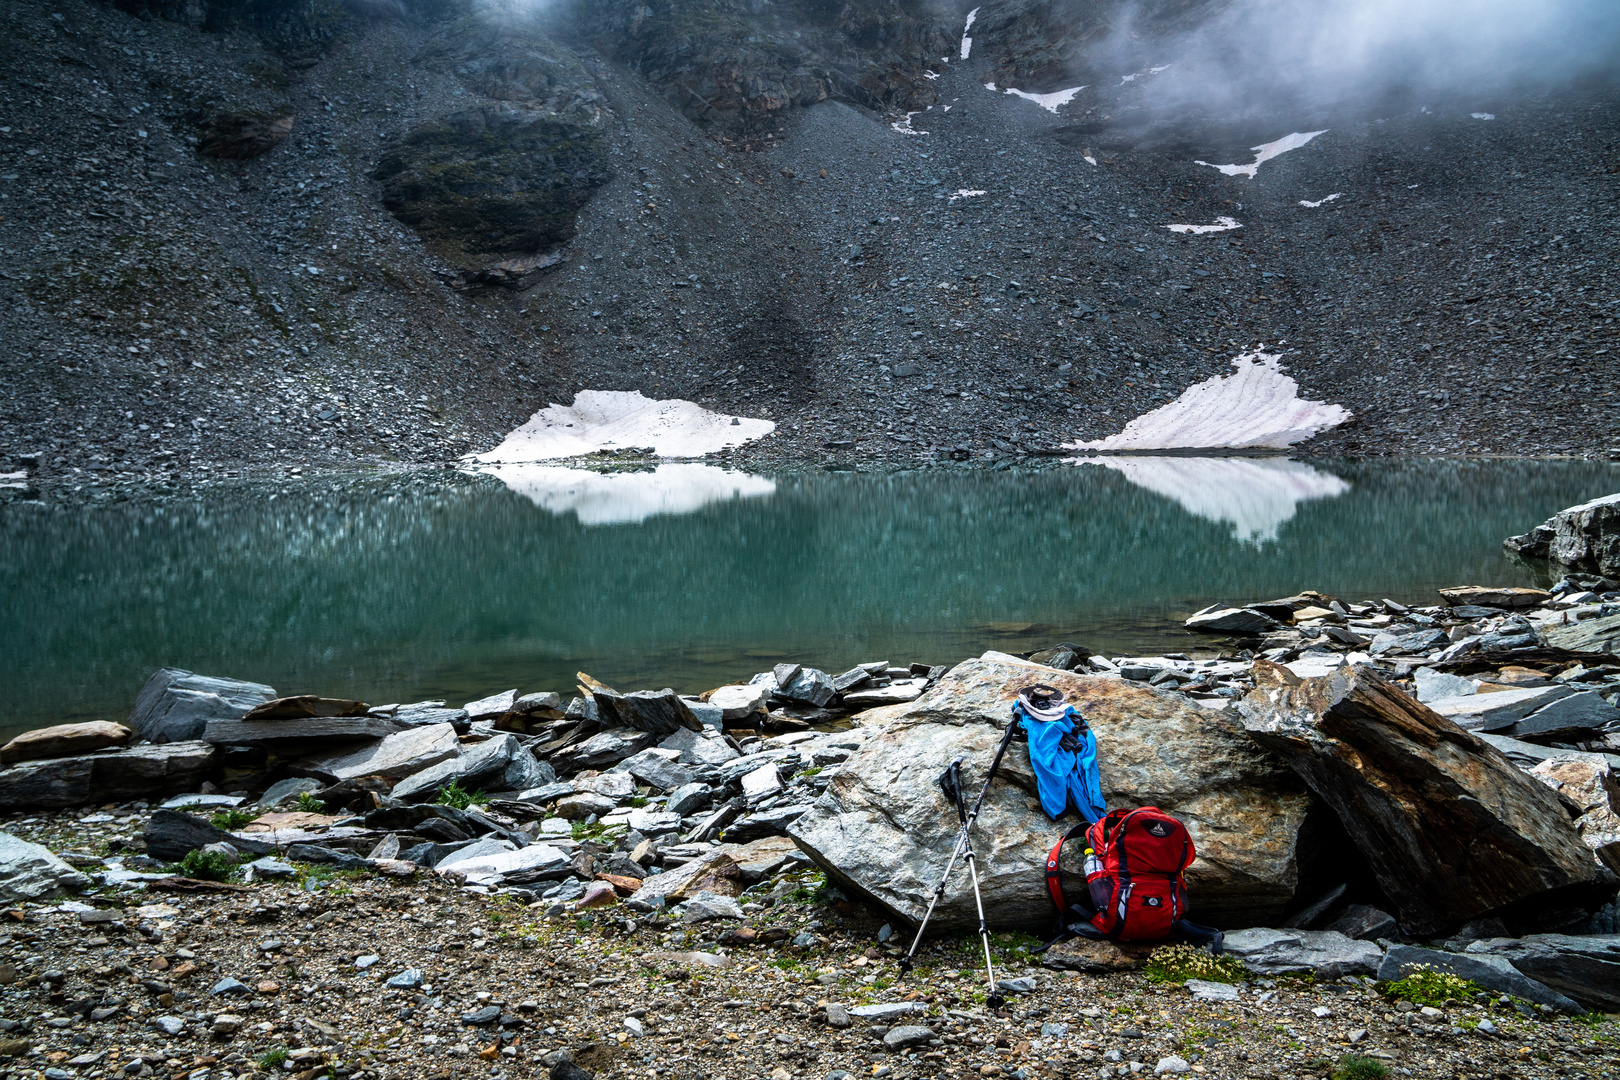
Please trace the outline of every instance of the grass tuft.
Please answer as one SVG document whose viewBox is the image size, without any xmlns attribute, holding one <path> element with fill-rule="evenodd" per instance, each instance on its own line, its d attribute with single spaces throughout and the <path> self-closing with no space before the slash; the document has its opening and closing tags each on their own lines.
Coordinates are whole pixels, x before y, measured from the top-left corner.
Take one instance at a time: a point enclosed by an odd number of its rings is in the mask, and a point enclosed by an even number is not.
<svg viewBox="0 0 1620 1080">
<path fill-rule="evenodd" d="M 1389 1001 L 1408 1001 L 1417 1006 L 1443 1007 L 1447 1000 L 1471 1001 L 1484 990 L 1479 984 L 1450 973 L 1436 971 L 1423 964 L 1414 964 L 1404 967 L 1405 974 L 1401 979 L 1380 983 L 1377 988 L 1379 994 Z"/>
</svg>

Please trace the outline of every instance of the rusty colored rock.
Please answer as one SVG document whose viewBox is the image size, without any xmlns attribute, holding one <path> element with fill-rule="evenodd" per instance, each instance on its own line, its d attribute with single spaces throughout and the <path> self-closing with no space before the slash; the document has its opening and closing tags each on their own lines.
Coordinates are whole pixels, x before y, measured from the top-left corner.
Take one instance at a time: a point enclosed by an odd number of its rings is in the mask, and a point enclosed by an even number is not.
<svg viewBox="0 0 1620 1080">
<path fill-rule="evenodd" d="M 1251 737 L 1287 761 L 1319 797 L 1330 804 L 1370 865 L 1384 893 L 1396 904 L 1403 931 L 1428 935 L 1479 917 L 1586 902 L 1595 898 L 1598 865 L 1576 832 L 1556 794 L 1509 762 L 1500 752 L 1403 692 L 1372 667 L 1357 666 L 1303 681 L 1279 666 L 1262 659 L 1255 664 L 1256 687 L 1239 706 Z"/>
<path fill-rule="evenodd" d="M 110 747 L 127 745 L 133 734 L 131 729 L 120 724 L 103 721 L 57 725 L 27 732 L 17 736 L 0 748 L 0 766 L 25 761 L 49 759 L 88 753 Z"/>
</svg>

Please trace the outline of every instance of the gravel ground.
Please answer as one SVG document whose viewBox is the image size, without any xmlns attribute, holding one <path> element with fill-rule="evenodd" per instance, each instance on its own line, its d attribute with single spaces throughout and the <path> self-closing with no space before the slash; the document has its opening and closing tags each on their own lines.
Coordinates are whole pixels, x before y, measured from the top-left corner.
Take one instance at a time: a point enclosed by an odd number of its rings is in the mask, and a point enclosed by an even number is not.
<svg viewBox="0 0 1620 1080">
<path fill-rule="evenodd" d="M 834 100 L 772 112 L 743 131 L 693 123 L 633 63 L 609 63 L 583 44 L 564 45 L 600 113 L 614 176 L 583 209 L 562 266 L 523 290 L 451 288 L 454 268 L 382 207 L 373 169 L 402 133 L 477 101 L 435 53 L 441 27 L 430 19 L 361 18 L 317 48 L 290 48 L 245 29 L 206 31 L 84 0 L 7 7 L 0 22 L 13 46 L 0 88 L 0 454 L 46 477 L 86 470 L 131 476 L 237 467 L 445 460 L 490 446 L 535 409 L 585 388 L 630 389 L 780 421 L 779 434 L 733 457 L 756 460 L 1013 456 L 1110 433 L 1262 343 L 1281 349 L 1306 394 L 1346 404 L 1358 418 L 1315 446 L 1341 454 L 1594 454 L 1617 448 L 1613 277 L 1616 89 L 1604 80 L 1476 100 L 1386 101 L 1232 121 L 1191 112 L 1156 126 L 1141 121 L 1151 76 L 1084 89 L 1057 114 L 983 84 L 1019 67 L 1005 56 L 920 62 L 901 81 L 926 87 L 936 105 L 905 120 Z M 272 151 L 248 161 L 214 160 L 193 151 L 199 109 L 222 103 L 241 110 L 292 108 L 293 132 Z M 1298 129 L 1328 131 L 1244 179 L 1194 163 L 1247 160 L 1245 148 Z M 1175 235 L 1161 226 L 1228 216 L 1244 228 L 1204 235 Z"/>
<path fill-rule="evenodd" d="M 545 1073 L 561 1049 L 595 1076 L 744 1077 L 1079 1077 L 1128 1075 L 1175 1055 L 1206 1076 L 1259 1077 L 1325 1076 L 1349 1053 L 1371 1057 L 1399 1076 L 1529 1078 L 1612 1076 L 1620 1057 L 1613 1020 L 1525 1019 L 1509 1006 L 1452 1005 L 1437 1015 L 1396 1011 L 1356 979 L 1320 984 L 1293 979 L 1253 981 L 1236 1003 L 1196 1003 L 1181 986 L 1156 986 L 1138 974 L 1089 975 L 1040 969 L 1026 953 L 1031 940 L 997 936 L 1000 978 L 1034 977 L 1036 988 L 996 1015 L 985 1010 L 974 939 L 930 942 L 911 980 L 896 980 L 897 937 L 880 945 L 881 919 L 849 902 L 814 898 L 815 876 L 801 871 L 746 892 L 743 924 L 774 945 L 741 945 L 736 921 L 683 926 L 620 906 L 553 917 L 504 897 L 478 895 L 428 873 L 409 879 L 339 874 L 223 892 L 102 892 L 89 898 L 99 914 L 48 904 L 15 908 L 0 929 L 0 1070 L 8 1077 L 184 1076 L 199 1080 L 287 1071 L 298 1077 L 513 1077 Z M 61 851 L 106 852 L 132 844 L 144 825 L 143 806 L 100 807 L 111 820 L 83 823 L 89 813 L 13 815 L 3 829 Z M 894 1023 L 927 1027 L 916 1046 L 892 1051 L 882 1040 L 888 1027 L 830 1026 L 828 1006 L 899 1001 L 927 1007 Z M 410 968 L 420 972 L 421 986 L 393 989 L 385 983 Z M 692 962 L 691 950 L 721 958 L 722 968 Z M 230 993 L 211 992 L 227 977 L 244 985 Z M 1475 1029 L 1487 1017 L 1496 1034 Z"/>
</svg>

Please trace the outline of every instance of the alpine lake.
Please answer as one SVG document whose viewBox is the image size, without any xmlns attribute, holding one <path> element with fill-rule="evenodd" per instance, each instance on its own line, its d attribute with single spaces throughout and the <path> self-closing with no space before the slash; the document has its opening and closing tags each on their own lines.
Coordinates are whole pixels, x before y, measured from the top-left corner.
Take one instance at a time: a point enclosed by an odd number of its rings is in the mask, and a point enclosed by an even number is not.
<svg viewBox="0 0 1620 1080">
<path fill-rule="evenodd" d="M 39 725 L 125 717 L 144 679 L 163 665 L 265 682 L 284 694 L 313 693 L 384 703 L 444 699 L 454 705 L 504 689 L 570 691 L 580 670 L 622 690 L 662 688 L 696 693 L 791 660 L 837 672 L 864 661 L 951 663 L 991 648 L 1018 653 L 1070 640 L 1111 656 L 1212 651 L 1229 644 L 1183 630 L 1185 616 L 1213 602 L 1253 602 L 1313 589 L 1343 598 L 1436 604 L 1435 588 L 1460 584 L 1549 585 L 1558 571 L 1511 560 L 1500 543 L 1568 506 L 1620 490 L 1620 463 L 1582 461 L 1121 457 L 1029 466 L 751 474 L 706 464 L 674 463 L 600 471 L 537 464 L 476 473 L 436 470 L 125 489 L 112 498 L 19 499 L 0 506 L 0 739 Z"/>
</svg>

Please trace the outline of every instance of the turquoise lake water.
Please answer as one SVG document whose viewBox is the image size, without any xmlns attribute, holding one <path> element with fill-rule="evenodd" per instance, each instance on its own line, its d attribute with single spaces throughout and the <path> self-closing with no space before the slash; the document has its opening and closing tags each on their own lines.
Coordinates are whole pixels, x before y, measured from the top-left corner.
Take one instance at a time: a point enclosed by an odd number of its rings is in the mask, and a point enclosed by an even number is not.
<svg viewBox="0 0 1620 1080">
<path fill-rule="evenodd" d="M 763 477 L 692 464 L 610 475 L 530 465 L 494 477 L 443 472 L 216 485 L 181 496 L 161 492 L 86 506 L 0 505 L 0 650 L 0 734 L 77 719 L 124 717 L 147 674 L 164 665 L 267 682 L 283 693 L 317 693 L 385 703 L 445 697 L 455 704 L 499 690 L 569 690 L 579 669 L 621 689 L 703 690 L 790 659 L 836 670 L 864 661 L 949 663 L 989 648 L 1022 651 L 1069 639 L 1111 655 L 1183 650 L 1210 643 L 1181 629 L 1179 618 L 1211 602 L 1267 599 L 1311 588 L 1343 597 L 1433 602 L 1437 586 L 1547 582 L 1546 571 L 1511 562 L 1499 542 L 1571 504 L 1620 490 L 1620 465 L 1585 462 L 1129 458 L 1019 471 L 797 472 Z"/>
</svg>

